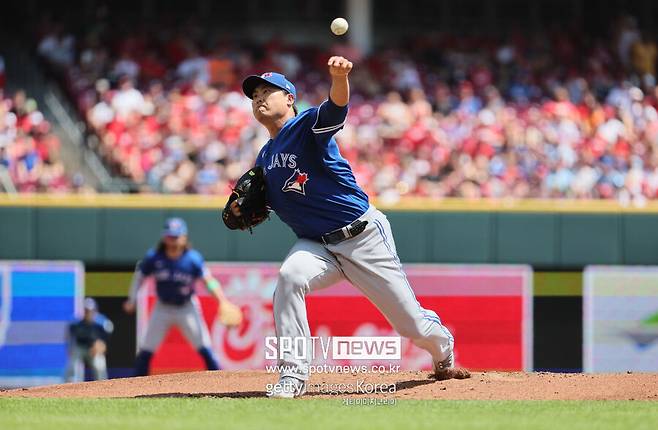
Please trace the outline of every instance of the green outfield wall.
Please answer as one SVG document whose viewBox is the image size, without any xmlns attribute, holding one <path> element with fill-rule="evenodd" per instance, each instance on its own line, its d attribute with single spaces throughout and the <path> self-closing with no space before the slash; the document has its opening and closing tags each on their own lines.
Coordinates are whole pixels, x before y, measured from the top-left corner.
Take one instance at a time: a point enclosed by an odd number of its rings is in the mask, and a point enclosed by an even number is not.
<svg viewBox="0 0 658 430">
<path fill-rule="evenodd" d="M 415 200 L 393 206 L 380 205 L 392 224 L 398 251 L 404 263 L 511 263 L 530 264 L 541 270 L 577 270 L 588 264 L 658 264 L 658 205 L 637 209 L 622 208 L 611 202 L 524 201 L 515 204 L 484 201 L 449 200 L 445 201 Z M 220 219 L 219 209 L 226 199 L 197 196 L 166 197 L 158 196 L 37 196 L 18 198 L 3 196 L 0 200 L 0 259 L 80 259 L 89 267 L 122 269 L 133 265 L 157 240 L 165 218 L 179 215 L 188 221 L 192 243 L 209 261 L 281 261 L 296 238 L 274 214 L 271 220 L 256 228 L 253 233 L 227 230 Z"/>
</svg>

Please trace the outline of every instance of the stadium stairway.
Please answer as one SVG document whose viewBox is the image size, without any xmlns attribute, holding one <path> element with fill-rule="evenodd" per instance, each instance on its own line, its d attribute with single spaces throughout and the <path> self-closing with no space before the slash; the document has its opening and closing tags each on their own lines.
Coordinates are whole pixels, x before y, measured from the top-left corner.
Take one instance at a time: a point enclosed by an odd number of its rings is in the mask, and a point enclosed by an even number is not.
<svg viewBox="0 0 658 430">
<path fill-rule="evenodd" d="M 101 192 L 128 192 L 132 187 L 125 179 L 111 175 L 98 156 L 87 144 L 86 124 L 55 81 L 47 77 L 37 59 L 28 47 L 5 39 L 1 53 L 5 58 L 7 78 L 7 85 L 6 92 L 11 95 L 18 89 L 24 89 L 29 97 L 35 99 L 40 110 L 51 124 L 53 132 L 59 137 L 62 143 L 61 150 L 61 157 L 67 173 L 71 177 L 77 173 L 81 174 L 85 184 Z"/>
</svg>

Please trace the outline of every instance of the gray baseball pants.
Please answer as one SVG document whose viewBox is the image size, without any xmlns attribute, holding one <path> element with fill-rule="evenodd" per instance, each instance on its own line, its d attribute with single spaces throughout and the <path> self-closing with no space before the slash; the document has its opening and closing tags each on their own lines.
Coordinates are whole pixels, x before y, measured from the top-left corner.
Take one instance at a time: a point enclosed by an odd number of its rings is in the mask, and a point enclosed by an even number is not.
<svg viewBox="0 0 658 430">
<path fill-rule="evenodd" d="M 409 284 L 398 257 L 389 222 L 383 213 L 372 206 L 360 219 L 369 222 L 361 234 L 334 245 L 328 245 L 305 239 L 298 240 L 288 254 L 280 269 L 273 301 L 276 335 L 280 337 L 311 337 L 304 298 L 312 291 L 327 287 L 346 279 L 358 289 L 378 308 L 396 331 L 430 353 L 434 362 L 444 361 L 453 351 L 454 338 L 435 312 L 422 308 Z M 281 376 L 291 376 L 304 380 L 309 379 L 310 353 L 300 360 L 291 352 L 285 352 L 278 363 L 282 370 Z"/>
<path fill-rule="evenodd" d="M 86 363 L 91 369 L 94 380 L 103 380 L 108 379 L 106 363 L 106 358 L 104 354 L 100 354 L 92 355 L 90 348 L 77 345 L 74 341 L 69 347 L 69 354 L 65 378 L 67 382 L 82 382 L 84 379 L 84 364 Z"/>
<path fill-rule="evenodd" d="M 197 350 L 202 347 L 209 349 L 211 348 L 211 341 L 208 329 L 203 319 L 198 297 L 194 296 L 184 305 L 178 306 L 164 303 L 159 300 L 156 303 L 149 321 L 147 330 L 140 343 L 139 349 L 155 352 L 172 326 L 177 326 L 188 340 Z"/>
</svg>

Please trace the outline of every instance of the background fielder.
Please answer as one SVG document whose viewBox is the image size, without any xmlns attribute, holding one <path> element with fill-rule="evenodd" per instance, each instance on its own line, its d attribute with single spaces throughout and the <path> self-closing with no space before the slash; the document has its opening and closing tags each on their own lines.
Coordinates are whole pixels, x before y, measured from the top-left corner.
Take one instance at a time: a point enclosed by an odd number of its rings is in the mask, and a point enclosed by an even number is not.
<svg viewBox="0 0 658 430">
<path fill-rule="evenodd" d="M 267 128 L 271 138 L 260 151 L 255 165 L 264 171 L 268 206 L 297 234 L 298 239 L 281 266 L 273 301 L 276 335 L 282 337 L 307 337 L 311 335 L 306 314 L 305 297 L 309 292 L 329 286 L 346 278 L 376 305 L 399 334 L 406 337 L 432 355 L 436 377 L 440 379 L 469 377 L 467 370 L 454 368 L 454 339 L 435 312 L 421 307 L 412 291 L 397 255 L 392 233 L 386 216 L 369 203 L 368 197 L 357 184 L 348 163 L 341 155 L 333 135 L 342 128 L 345 122 L 349 97 L 348 75 L 353 64 L 342 57 L 331 57 L 328 62 L 332 82 L 329 98 L 318 107 L 311 108 L 297 115 L 294 107 L 296 92 L 294 85 L 281 74 L 271 72 L 248 77 L 243 83 L 243 91 L 251 100 L 254 117 Z M 309 374 L 310 358 L 299 359 L 291 352 L 285 352 L 279 363 L 282 367 L 281 379 L 273 395 L 281 397 L 291 397 L 303 394 Z M 234 216 L 241 217 L 240 200 L 229 203 Z"/>
<path fill-rule="evenodd" d="M 129 313 L 134 312 L 138 289 L 146 277 L 151 276 L 155 277 L 157 298 L 145 335 L 140 341 L 135 366 L 136 375 L 141 376 L 148 374 L 150 362 L 153 355 L 172 326 L 177 326 L 202 357 L 208 370 L 219 370 L 219 364 L 211 349 L 211 342 L 208 330 L 204 321 L 198 299 L 194 291 L 194 285 L 198 279 L 202 279 L 210 292 L 222 303 L 227 302 L 219 283 L 209 272 L 200 253 L 190 248 L 187 237 L 187 227 L 185 221 L 179 218 L 171 218 L 166 221 L 161 240 L 156 249 L 149 250 L 143 260 L 138 263 L 131 286 L 129 298 L 124 304 L 124 310 Z"/>
<path fill-rule="evenodd" d="M 86 365 L 91 369 L 93 380 L 103 380 L 108 378 L 106 360 L 107 342 L 114 329 L 112 322 L 98 311 L 97 302 L 92 298 L 88 297 L 83 301 L 84 315 L 82 319 L 70 324 L 68 328 L 68 363 L 65 377 L 67 382 L 78 382 L 84 380 L 84 366 Z"/>
</svg>

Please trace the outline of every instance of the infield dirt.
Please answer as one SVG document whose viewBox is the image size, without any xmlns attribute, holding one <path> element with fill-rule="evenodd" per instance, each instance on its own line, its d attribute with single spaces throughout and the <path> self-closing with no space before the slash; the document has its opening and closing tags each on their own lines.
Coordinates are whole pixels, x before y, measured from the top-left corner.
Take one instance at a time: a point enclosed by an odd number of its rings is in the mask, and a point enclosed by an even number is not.
<svg viewBox="0 0 658 430">
<path fill-rule="evenodd" d="M 429 378 L 429 372 L 414 371 L 397 373 L 315 374 L 310 378 L 307 398 L 338 398 L 353 397 L 413 399 L 498 400 L 658 400 L 658 374 L 637 373 L 615 374 L 574 374 L 503 372 L 474 372 L 471 379 L 459 380 L 435 381 Z M 56 385 L 0 391 L 0 397 L 120 398 L 131 397 L 216 397 L 241 398 L 264 397 L 266 385 L 276 382 L 278 376 L 260 371 L 206 371 L 200 372 L 182 373 L 81 383 Z"/>
</svg>

